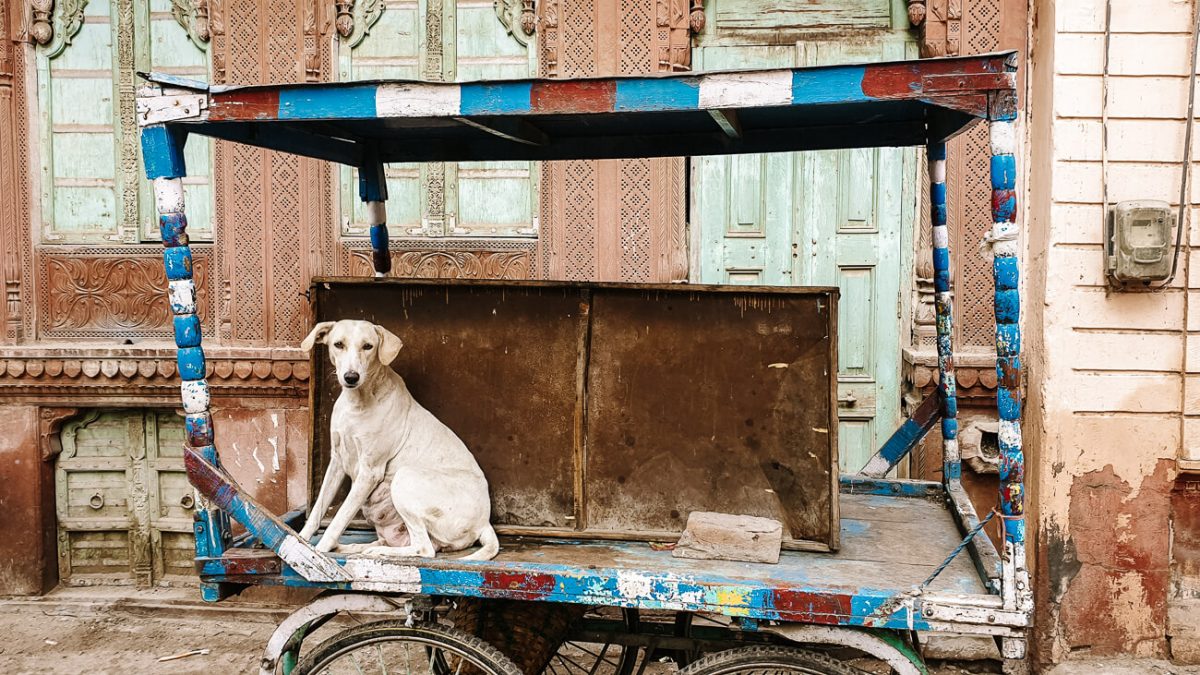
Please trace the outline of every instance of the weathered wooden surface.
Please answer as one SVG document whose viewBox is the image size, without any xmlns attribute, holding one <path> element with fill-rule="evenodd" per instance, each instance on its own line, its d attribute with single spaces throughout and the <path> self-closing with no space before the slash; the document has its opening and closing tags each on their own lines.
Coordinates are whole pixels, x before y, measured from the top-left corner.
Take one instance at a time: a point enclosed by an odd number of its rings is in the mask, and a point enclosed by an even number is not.
<svg viewBox="0 0 1200 675">
<path fill-rule="evenodd" d="M 774 518 L 784 523 L 789 544 L 835 547 L 836 429 L 831 429 L 834 295 L 829 289 L 715 291 L 700 287 L 658 287 L 553 283 L 369 282 L 342 280 L 315 284 L 316 321 L 358 317 L 383 324 L 406 342 L 393 366 L 406 380 L 415 397 L 458 434 L 476 456 L 490 483 L 494 522 L 516 532 L 675 541 L 689 511 L 726 511 Z M 338 387 L 324 352 L 315 355 L 313 481 L 320 479 L 328 454 L 328 418 Z"/>
<path fill-rule="evenodd" d="M 722 560 L 770 563 L 778 563 L 782 539 L 782 524 L 777 520 L 749 516 L 707 512 L 692 512 L 688 518 L 686 528 L 672 551 L 673 557 L 706 560 Z"/>
</svg>

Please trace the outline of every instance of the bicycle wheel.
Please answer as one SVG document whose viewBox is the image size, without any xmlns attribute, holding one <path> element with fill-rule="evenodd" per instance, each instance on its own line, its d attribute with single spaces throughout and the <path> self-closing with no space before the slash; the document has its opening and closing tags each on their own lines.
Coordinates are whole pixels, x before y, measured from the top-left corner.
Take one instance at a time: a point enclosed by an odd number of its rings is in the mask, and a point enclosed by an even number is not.
<svg viewBox="0 0 1200 675">
<path fill-rule="evenodd" d="M 777 646 L 755 646 L 724 651 L 706 656 L 692 663 L 681 671 L 681 675 L 777 675 L 783 673 L 792 673 L 800 675 L 866 675 L 862 671 L 824 654 L 791 647 Z"/>
<path fill-rule="evenodd" d="M 386 675 L 390 673 L 423 673 L 431 675 L 461 675 L 480 673 L 487 675 L 522 675 L 522 671 L 507 657 L 481 639 L 451 628 L 435 624 L 407 626 L 403 620 L 387 620 L 362 625 L 343 631 L 321 643 L 301 659 L 294 671 L 293 675 Z"/>
</svg>

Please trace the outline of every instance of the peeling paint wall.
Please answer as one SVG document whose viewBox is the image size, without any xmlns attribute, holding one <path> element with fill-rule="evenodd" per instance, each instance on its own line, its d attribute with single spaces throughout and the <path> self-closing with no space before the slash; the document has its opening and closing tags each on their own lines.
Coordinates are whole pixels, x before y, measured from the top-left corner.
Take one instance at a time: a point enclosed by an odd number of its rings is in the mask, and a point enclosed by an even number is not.
<svg viewBox="0 0 1200 675">
<path fill-rule="evenodd" d="M 1168 610 L 1175 602 L 1172 581 L 1172 496 L 1182 459 L 1200 451 L 1200 427 L 1200 339 L 1186 332 L 1200 327 L 1200 270 L 1190 271 L 1188 251 L 1183 252 L 1179 277 L 1167 289 L 1154 293 L 1112 292 L 1103 277 L 1102 67 L 1104 62 L 1105 0 L 1076 0 L 1068 2 L 1033 1 L 1029 114 L 1026 119 L 1029 204 L 1026 250 L 1027 401 L 1026 424 L 1037 533 L 1035 566 L 1038 610 L 1034 655 L 1045 663 L 1085 656 L 1128 655 L 1163 657 L 1183 654 L 1168 636 Z M 1176 0 L 1112 1 L 1108 96 L 1108 203 L 1141 198 L 1178 203 L 1186 109 L 1192 2 Z M 1189 206 L 1194 209 L 1200 195 L 1194 170 Z"/>
</svg>

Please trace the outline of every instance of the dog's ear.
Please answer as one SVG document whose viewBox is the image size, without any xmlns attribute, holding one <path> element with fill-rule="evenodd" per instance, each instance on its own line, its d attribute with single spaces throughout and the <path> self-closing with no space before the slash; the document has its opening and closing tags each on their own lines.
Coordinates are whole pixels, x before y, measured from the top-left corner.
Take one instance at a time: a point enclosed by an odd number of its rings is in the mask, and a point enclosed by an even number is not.
<svg viewBox="0 0 1200 675">
<path fill-rule="evenodd" d="M 375 327 L 380 339 L 380 347 L 378 351 L 378 356 L 381 362 L 386 365 L 390 365 L 394 361 L 403 345 L 402 340 L 397 336 L 385 328 L 377 325 Z"/>
<path fill-rule="evenodd" d="M 311 351 L 315 343 L 319 342 L 323 343 L 330 329 L 334 326 L 335 322 L 331 321 L 319 322 L 308 335 L 300 344 L 300 348 L 307 353 Z"/>
</svg>

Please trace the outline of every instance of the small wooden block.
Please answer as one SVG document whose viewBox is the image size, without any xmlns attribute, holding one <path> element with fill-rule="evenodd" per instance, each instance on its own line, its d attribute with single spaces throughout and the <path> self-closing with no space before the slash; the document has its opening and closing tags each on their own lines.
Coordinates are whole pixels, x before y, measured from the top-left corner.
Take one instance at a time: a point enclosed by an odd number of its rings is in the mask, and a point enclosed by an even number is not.
<svg viewBox="0 0 1200 675">
<path fill-rule="evenodd" d="M 782 539 L 782 524 L 777 520 L 759 517 L 708 512 L 691 512 L 686 527 L 673 551 L 673 557 L 681 558 L 773 563 L 778 563 Z"/>
</svg>

